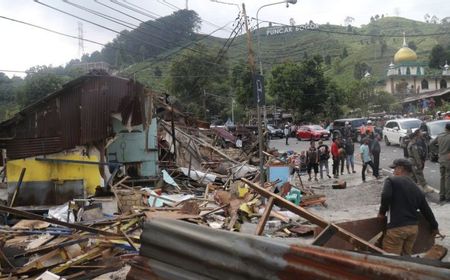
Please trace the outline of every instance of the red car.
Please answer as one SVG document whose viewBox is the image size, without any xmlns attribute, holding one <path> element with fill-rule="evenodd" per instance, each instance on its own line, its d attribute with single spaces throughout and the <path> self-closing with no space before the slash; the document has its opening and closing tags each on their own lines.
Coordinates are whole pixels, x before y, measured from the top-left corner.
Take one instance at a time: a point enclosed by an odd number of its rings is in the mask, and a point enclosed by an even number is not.
<svg viewBox="0 0 450 280">
<path fill-rule="evenodd" d="M 322 127 L 318 125 L 305 125 L 299 127 L 296 133 L 296 136 L 298 140 L 316 140 L 323 139 L 328 140 L 330 137 L 330 132 L 326 130 Z"/>
</svg>

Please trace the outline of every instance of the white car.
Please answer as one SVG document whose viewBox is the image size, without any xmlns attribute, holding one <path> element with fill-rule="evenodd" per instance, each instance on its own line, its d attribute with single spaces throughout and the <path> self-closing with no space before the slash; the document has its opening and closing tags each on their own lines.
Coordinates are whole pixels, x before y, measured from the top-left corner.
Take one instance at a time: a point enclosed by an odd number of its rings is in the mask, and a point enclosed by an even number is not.
<svg viewBox="0 0 450 280">
<path fill-rule="evenodd" d="M 387 121 L 383 129 L 383 135 L 386 145 L 395 144 L 402 145 L 403 141 L 407 135 L 409 129 L 412 133 L 419 128 L 422 122 L 421 120 L 414 118 L 406 118 L 404 119 L 396 119 Z"/>
</svg>

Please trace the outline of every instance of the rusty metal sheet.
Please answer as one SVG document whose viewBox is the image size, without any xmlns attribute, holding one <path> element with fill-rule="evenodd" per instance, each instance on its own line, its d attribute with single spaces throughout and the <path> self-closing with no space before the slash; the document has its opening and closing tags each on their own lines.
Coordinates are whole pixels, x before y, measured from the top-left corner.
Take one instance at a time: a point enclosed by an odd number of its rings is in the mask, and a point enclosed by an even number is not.
<svg viewBox="0 0 450 280">
<path fill-rule="evenodd" d="M 335 224 L 346 230 L 367 241 L 371 240 L 373 238 L 385 228 L 386 219 L 373 218 L 365 219 L 340 223 Z M 429 224 L 422 215 L 419 214 L 419 230 L 417 239 L 413 249 L 413 254 L 423 253 L 430 249 L 434 244 L 434 238 L 431 234 L 431 228 Z M 325 247 L 337 249 L 352 250 L 353 246 L 348 242 L 334 235 L 330 240 L 323 245 Z M 315 236 L 317 236 L 323 229 L 318 227 L 315 231 Z"/>
<path fill-rule="evenodd" d="M 7 149 L 9 158 L 22 158 L 53 153 L 80 145 L 91 144 L 103 140 L 112 135 L 111 120 L 111 113 L 121 113 L 125 112 L 132 117 L 132 124 L 138 124 L 142 123 L 141 97 L 144 92 L 144 86 L 132 80 L 111 76 L 98 76 L 86 75 L 68 83 L 60 90 L 25 108 L 13 118 L 0 124 L 1 135 L 5 138 L 13 138 Z M 4 144 L 7 140 L 2 140 L 0 144 Z"/>
<path fill-rule="evenodd" d="M 131 269 L 126 279 L 263 279 L 450 279 L 450 270 L 442 268 L 395 259 L 385 257 L 307 245 L 294 245 L 295 239 L 285 240 L 260 237 L 218 230 L 181 221 L 162 219 L 155 219 L 146 223 L 141 238 L 140 256 L 133 261 Z"/>
<path fill-rule="evenodd" d="M 6 146 L 7 154 L 8 159 L 17 159 L 46 154 L 59 152 L 63 150 L 62 145 L 62 141 L 60 137 L 49 137 L 47 138 L 40 138 L 20 139 L 16 139 L 6 142 Z"/>
</svg>

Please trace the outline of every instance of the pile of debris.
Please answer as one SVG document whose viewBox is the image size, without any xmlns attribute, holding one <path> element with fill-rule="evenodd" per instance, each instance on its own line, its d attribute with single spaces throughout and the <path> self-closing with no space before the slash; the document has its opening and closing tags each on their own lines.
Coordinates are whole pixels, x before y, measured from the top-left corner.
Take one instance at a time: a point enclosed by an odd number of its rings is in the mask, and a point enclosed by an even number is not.
<svg viewBox="0 0 450 280">
<path fill-rule="evenodd" d="M 151 186 L 132 180 L 127 176 L 114 174 L 108 188 L 113 198 L 96 197 L 85 199 L 74 199 L 63 205 L 52 208 L 44 215 L 22 210 L 18 207 L 0 206 L 0 212 L 4 213 L 5 225 L 0 227 L 0 279 L 25 279 L 43 276 L 39 279 L 89 279 L 120 269 L 127 263 L 133 265 L 128 279 L 150 278 L 152 271 L 143 266 L 149 259 L 160 260 L 155 255 L 146 255 L 142 248 L 150 245 L 143 240 L 153 233 L 143 232 L 144 224 L 149 221 L 168 220 L 180 220 L 204 227 L 225 232 L 248 231 L 249 224 L 253 235 L 263 235 L 267 237 L 297 237 L 308 236 L 312 245 L 336 248 L 384 255 L 384 251 L 375 245 L 383 231 L 385 220 L 371 219 L 361 222 L 370 225 L 370 230 L 355 234 L 359 224 L 355 222 L 343 225 L 331 223 L 308 211 L 307 207 L 326 207 L 326 196 L 316 193 L 312 187 L 302 183 L 303 172 L 296 155 L 281 155 L 274 151 L 267 151 L 264 164 L 268 180 L 263 186 L 258 184 L 261 175 L 258 168 L 257 146 L 251 144 L 245 148 L 234 148 L 219 139 L 231 136 L 221 130 L 195 130 L 177 127 L 162 121 L 159 138 L 164 140 L 161 179 Z M 422 227 L 423 238 L 419 239 L 422 252 L 430 248 L 434 241 L 427 237 L 427 227 Z M 205 248 L 192 248 L 201 253 Z M 166 279 L 178 279 L 175 275 Z"/>
</svg>

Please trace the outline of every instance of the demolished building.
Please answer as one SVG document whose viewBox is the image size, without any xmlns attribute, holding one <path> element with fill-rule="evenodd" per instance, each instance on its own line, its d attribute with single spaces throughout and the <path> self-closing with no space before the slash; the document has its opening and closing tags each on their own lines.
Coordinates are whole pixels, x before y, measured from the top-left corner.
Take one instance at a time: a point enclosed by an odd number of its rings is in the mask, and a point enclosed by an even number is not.
<svg viewBox="0 0 450 280">
<path fill-rule="evenodd" d="M 156 121 L 152 114 L 152 93 L 138 82 L 113 76 L 92 74 L 80 77 L 64 85 L 62 89 L 53 93 L 23 109 L 12 118 L 0 124 L 0 147 L 4 149 L 6 159 L 6 172 L 8 176 L 8 192 L 10 200 L 19 179 L 22 170 L 26 169 L 14 205 L 20 206 L 31 205 L 51 205 L 60 204 L 73 198 L 80 198 L 94 194 L 97 186 L 104 186 L 109 177 L 116 167 L 124 166 L 126 172 L 149 178 L 158 176 L 156 129 Z"/>
</svg>

